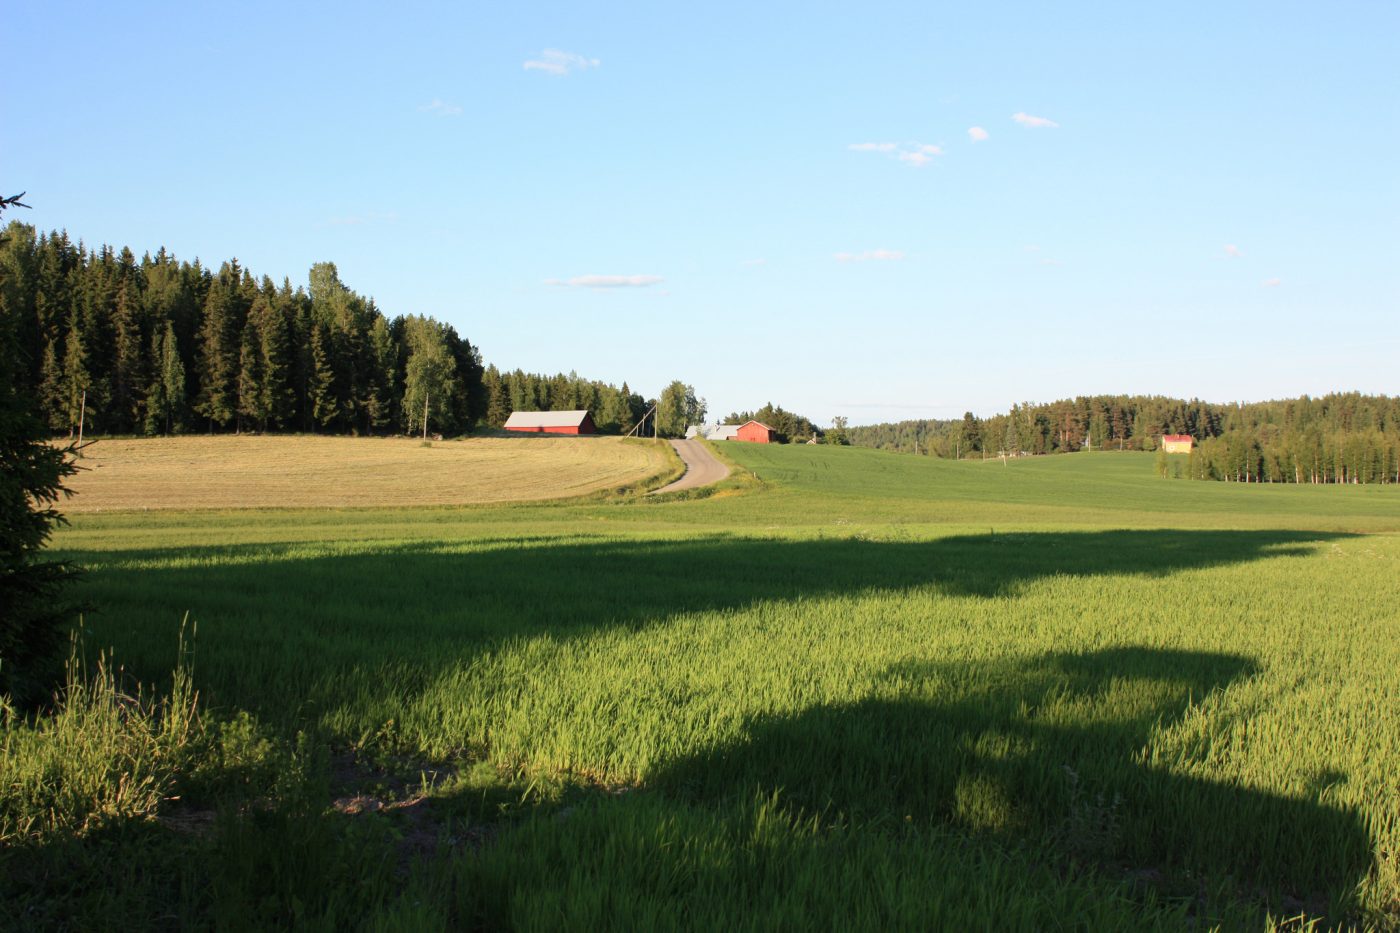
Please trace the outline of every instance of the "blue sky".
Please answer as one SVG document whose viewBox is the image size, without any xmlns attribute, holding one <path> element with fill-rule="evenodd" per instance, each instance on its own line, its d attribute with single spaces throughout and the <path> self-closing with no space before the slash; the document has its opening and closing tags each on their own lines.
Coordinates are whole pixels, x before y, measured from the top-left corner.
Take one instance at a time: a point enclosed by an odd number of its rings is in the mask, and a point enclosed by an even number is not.
<svg viewBox="0 0 1400 933">
<path fill-rule="evenodd" d="M 0 91 L 0 185 L 29 192 L 24 220 L 85 238 L 217 263 L 234 255 L 256 272 L 303 283 L 312 262 L 334 260 L 345 282 L 392 314 L 425 313 L 450 322 L 501 368 L 577 372 L 654 393 L 674 377 L 694 384 L 716 414 L 773 401 L 822 423 L 995 413 L 1015 402 L 1098 392 L 1157 393 L 1232 402 L 1348 389 L 1395 394 L 1400 353 L 1399 7 L 1391 2 L 1154 4 L 581 4 L 77 4 L 5 2 L 7 76 Z"/>
</svg>

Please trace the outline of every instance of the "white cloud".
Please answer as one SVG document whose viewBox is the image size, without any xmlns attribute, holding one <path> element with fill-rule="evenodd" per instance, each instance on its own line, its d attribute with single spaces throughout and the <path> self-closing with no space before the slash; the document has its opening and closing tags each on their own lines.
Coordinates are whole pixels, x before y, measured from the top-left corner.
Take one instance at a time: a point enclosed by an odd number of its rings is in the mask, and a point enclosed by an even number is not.
<svg viewBox="0 0 1400 933">
<path fill-rule="evenodd" d="M 417 108 L 420 112 L 432 113 L 438 116 L 447 117 L 460 116 L 463 112 L 463 108 L 459 105 L 449 103 L 439 98 L 434 98 L 432 101 Z"/>
<path fill-rule="evenodd" d="M 966 131 L 972 142 L 977 142 L 986 141 L 989 137 L 989 133 L 983 128 L 979 126 L 973 126 Z"/>
<path fill-rule="evenodd" d="M 1224 252 L 1228 258 L 1239 258 L 1243 256 L 1242 252 L 1235 244 L 1226 244 L 1224 247 Z"/>
<path fill-rule="evenodd" d="M 904 259 L 906 255 L 903 251 L 883 249 L 865 250 L 860 253 L 842 252 L 834 254 L 834 259 L 839 262 L 896 261 Z"/>
<path fill-rule="evenodd" d="M 1264 280 L 1261 282 L 1261 286 L 1267 288 L 1278 287 L 1281 283 L 1281 279 L 1276 277 Z"/>
<path fill-rule="evenodd" d="M 932 161 L 932 157 L 944 155 L 944 151 L 941 146 L 916 142 L 897 143 L 893 142 L 865 143 L 849 144 L 848 149 L 854 151 L 883 153 L 892 156 L 900 161 L 915 167 L 922 167 Z"/>
<path fill-rule="evenodd" d="M 1036 252 L 1040 251 L 1040 245 L 1026 245 L 1022 248 L 1027 252 Z"/>
<path fill-rule="evenodd" d="M 740 264 L 742 266 L 751 268 L 766 265 L 767 260 L 763 258 L 755 258 L 751 259 L 742 260 Z"/>
<path fill-rule="evenodd" d="M 545 49 L 537 59 L 526 60 L 523 64 L 524 70 L 538 70 L 552 75 L 563 76 L 575 71 L 580 71 L 600 66 L 600 59 L 588 58 L 578 54 L 555 49 Z"/>
<path fill-rule="evenodd" d="M 1039 261 L 1042 265 L 1055 266 L 1062 266 L 1063 262 L 1061 260 L 1050 258 L 1043 258 Z"/>
<path fill-rule="evenodd" d="M 585 274 L 565 280 L 555 279 L 546 280 L 547 285 L 567 287 L 602 288 L 646 287 L 662 282 L 664 277 L 656 275 L 623 275 Z"/>
<path fill-rule="evenodd" d="M 943 155 L 944 153 L 941 147 L 936 145 L 917 145 L 914 149 L 902 152 L 898 155 L 899 160 L 919 167 L 926 165 L 935 156 Z"/>
<path fill-rule="evenodd" d="M 1030 115 L 1024 112 L 1019 112 L 1012 115 L 1012 119 L 1016 122 L 1027 127 L 1040 128 L 1058 128 L 1060 124 L 1047 118 Z"/>
</svg>

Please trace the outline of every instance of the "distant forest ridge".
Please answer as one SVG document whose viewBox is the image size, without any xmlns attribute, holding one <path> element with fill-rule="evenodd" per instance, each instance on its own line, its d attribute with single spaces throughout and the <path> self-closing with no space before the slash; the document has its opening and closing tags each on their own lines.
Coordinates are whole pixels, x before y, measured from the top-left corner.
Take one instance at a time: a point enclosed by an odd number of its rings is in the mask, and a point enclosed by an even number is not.
<svg viewBox="0 0 1400 933">
<path fill-rule="evenodd" d="M 571 375 L 546 376 L 484 368 L 480 351 L 450 325 L 419 315 L 388 317 L 374 302 L 343 285 L 332 262 L 313 265 L 307 289 L 257 276 L 233 259 L 214 269 L 178 260 L 164 249 L 138 258 L 130 248 L 87 249 L 63 232 L 36 234 L 34 227 L 13 221 L 0 248 L 0 319 L 16 333 L 25 366 L 9 377 L 34 396 L 42 415 L 55 433 L 71 432 L 82 419 L 90 433 L 129 434 L 242 431 L 347 434 L 415 434 L 423 429 L 453 436 L 483 425 L 500 427 L 511 409 L 589 408 L 602 431 L 629 430 L 652 403 L 629 390 Z M 690 387 L 673 383 L 663 395 L 663 435 L 701 406 Z"/>
<path fill-rule="evenodd" d="M 1196 442 L 1189 462 L 1170 461 L 1161 470 L 1197 478 L 1247 482 L 1348 483 L 1400 483 L 1400 397 L 1337 393 L 1320 396 L 1250 403 L 1221 404 L 1156 396 L 1084 396 L 1047 403 L 1019 403 L 1006 413 L 980 420 L 968 412 L 960 420 L 913 420 L 847 428 L 851 444 L 949 458 L 1074 452 L 1085 449 L 1157 450 L 1162 434 L 1190 434 Z"/>
</svg>

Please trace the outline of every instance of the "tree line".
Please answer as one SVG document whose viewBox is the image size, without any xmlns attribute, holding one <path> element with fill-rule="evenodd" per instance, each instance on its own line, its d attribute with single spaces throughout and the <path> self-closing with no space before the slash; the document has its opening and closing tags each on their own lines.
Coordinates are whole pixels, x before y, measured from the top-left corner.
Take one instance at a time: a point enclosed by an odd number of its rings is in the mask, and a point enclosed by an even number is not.
<svg viewBox="0 0 1400 933">
<path fill-rule="evenodd" d="M 483 384 L 487 399 L 484 426 L 501 429 L 512 411 L 589 410 L 599 432 L 605 434 L 628 434 L 646 418 L 645 436 L 681 437 L 689 424 L 699 423 L 705 415 L 705 401 L 697 396 L 693 387 L 676 379 L 666 386 L 659 398 L 647 398 L 633 391 L 625 380 L 621 386 L 581 377 L 575 372 L 550 376 L 516 370 L 503 373 L 492 364 L 485 369 Z"/>
<path fill-rule="evenodd" d="M 940 419 L 911 419 L 902 421 L 850 427 L 847 432 L 851 445 L 857 446 L 926 455 L 931 453 L 930 445 L 937 444 L 954 422 Z"/>
<path fill-rule="evenodd" d="M 762 407 L 753 411 L 732 412 L 723 420 L 726 424 L 742 424 L 750 420 L 756 420 L 773 429 L 778 443 L 804 442 L 815 437 L 820 440 L 824 433 L 811 421 L 805 417 L 768 402 Z"/>
<path fill-rule="evenodd" d="M 1173 464 L 1169 470 L 1202 479 L 1249 482 L 1335 483 L 1400 483 L 1400 397 L 1334 393 L 1317 398 L 1308 397 L 1252 403 L 1220 404 L 1155 396 L 1082 396 L 1053 402 L 1016 404 L 1007 412 L 981 420 L 968 411 L 960 421 L 908 421 L 849 429 L 853 444 L 911 451 L 920 443 L 919 453 L 947 458 L 1060 453 L 1088 449 L 1155 450 L 1163 434 L 1190 434 L 1197 443 L 1189 464 Z"/>
<path fill-rule="evenodd" d="M 434 432 L 464 432 L 485 413 L 480 353 L 450 326 L 420 314 L 388 318 L 371 300 L 342 284 L 333 263 L 317 263 L 310 271 L 308 289 L 257 277 L 234 258 L 215 269 L 177 259 L 163 248 L 138 260 L 129 248 L 87 249 L 61 232 L 35 235 L 34 228 L 14 222 L 0 253 L 0 313 L 16 322 L 23 365 L 15 377 L 35 396 L 42 417 L 53 431 L 71 431 L 82 418 L 89 427 L 108 434 L 170 434 L 185 431 L 291 431 L 354 434 L 417 433 L 426 419 Z"/>
<path fill-rule="evenodd" d="M 37 233 L 32 226 L 10 223 L 0 250 L 0 311 L 16 334 L 15 385 L 35 401 L 44 423 L 54 432 L 71 433 L 82 419 L 90 430 L 108 434 L 173 434 L 191 431 L 306 432 L 367 435 L 418 434 L 426 423 L 433 433 L 462 434 L 479 427 L 501 427 L 512 410 L 588 409 L 604 433 L 627 433 L 657 402 L 662 435 L 677 436 L 704 415 L 704 403 L 689 385 L 673 381 L 657 399 L 648 399 L 630 389 L 570 374 L 550 376 L 485 367 L 478 349 L 449 325 L 421 315 L 388 317 L 373 301 L 342 284 L 333 262 L 313 265 L 307 289 L 256 276 L 234 259 L 215 269 L 177 259 L 163 248 L 138 260 L 131 249 L 75 245 L 65 232 Z"/>
</svg>

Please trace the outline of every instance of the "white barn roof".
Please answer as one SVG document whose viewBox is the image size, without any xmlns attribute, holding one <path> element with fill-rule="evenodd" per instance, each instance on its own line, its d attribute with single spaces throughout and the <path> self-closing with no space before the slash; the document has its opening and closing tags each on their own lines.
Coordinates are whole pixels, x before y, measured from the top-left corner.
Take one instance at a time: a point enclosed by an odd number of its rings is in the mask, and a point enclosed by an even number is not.
<svg viewBox="0 0 1400 933">
<path fill-rule="evenodd" d="M 686 434 L 686 438 L 692 438 L 698 435 L 711 440 L 724 440 L 733 439 L 740 425 L 721 424 L 715 423 L 702 425 L 693 425 L 688 428 Z"/>
<path fill-rule="evenodd" d="M 579 427 L 590 413 L 586 410 L 571 411 L 513 412 L 503 426 L 508 429 L 512 428 Z"/>
</svg>

